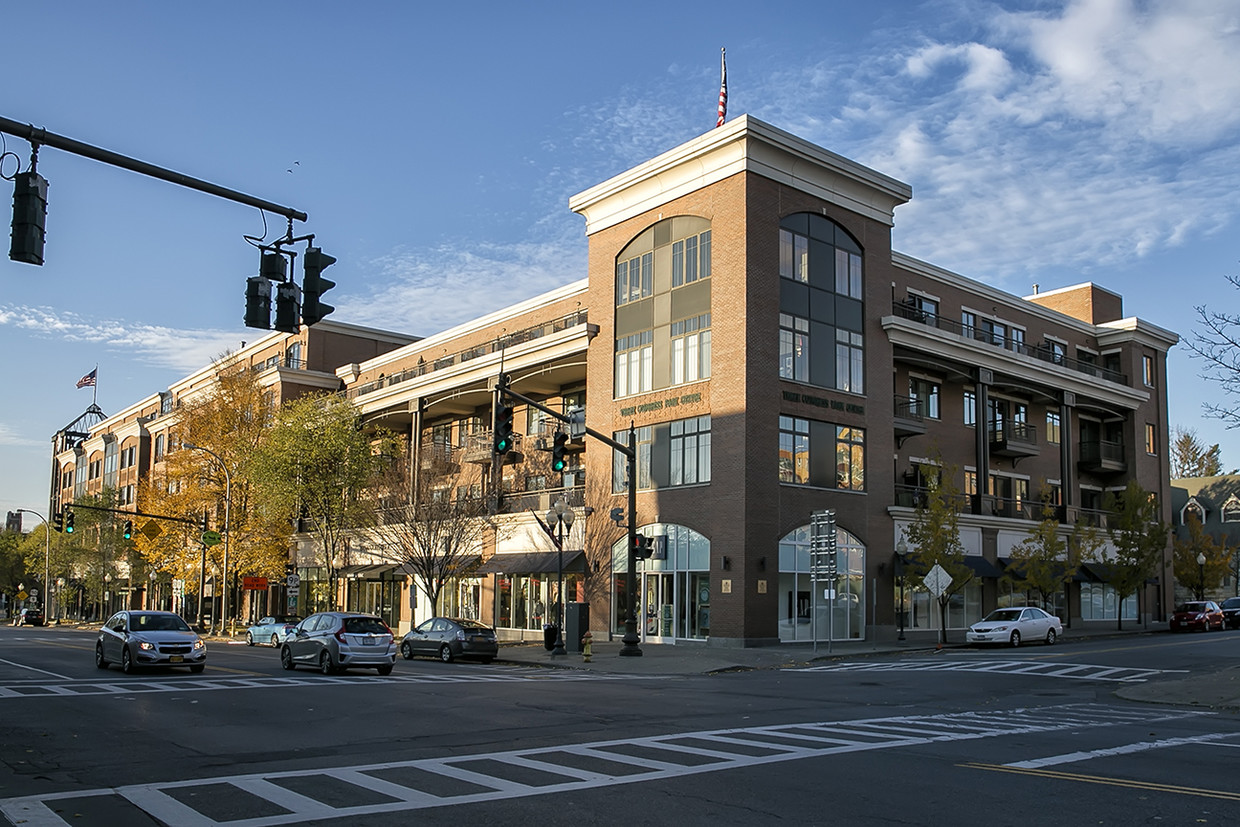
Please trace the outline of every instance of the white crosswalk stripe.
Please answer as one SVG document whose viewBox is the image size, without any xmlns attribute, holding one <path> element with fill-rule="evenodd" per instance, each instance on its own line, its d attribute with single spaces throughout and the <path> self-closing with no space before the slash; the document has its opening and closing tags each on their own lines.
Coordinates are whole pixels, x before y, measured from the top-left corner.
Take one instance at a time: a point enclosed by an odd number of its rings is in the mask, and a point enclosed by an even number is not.
<svg viewBox="0 0 1240 827">
<path fill-rule="evenodd" d="M 937 658 L 933 660 L 918 659 L 883 662 L 856 661 L 786 669 L 792 672 L 944 672 L 948 671 L 969 672 L 984 672 L 994 674 L 1030 675 L 1078 680 L 1121 682 L 1141 682 L 1164 674 L 1184 674 L 1187 670 L 1165 670 L 1039 661 L 1003 660 L 945 660 Z"/>
<path fill-rule="evenodd" d="M 327 676 L 308 673 L 269 677 L 192 677 L 174 676 L 170 679 L 157 680 L 126 677 L 111 679 L 79 681 L 34 681 L 12 682 L 0 685 L 0 700 L 97 695 L 210 691 L 248 689 L 282 689 L 292 687 L 373 684 L 466 684 L 541 681 L 660 680 L 663 676 L 638 676 L 595 673 L 577 670 L 561 670 L 515 667 L 511 668 L 492 668 L 476 671 L 456 670 L 453 675 L 417 674 L 397 674 L 382 676 L 364 674 Z"/>
<path fill-rule="evenodd" d="M 90 825 L 68 800 L 107 797 L 123 801 L 165 823 L 195 827 L 272 827 L 328 818 L 354 820 L 369 815 L 514 798 L 657 780 L 779 762 L 872 750 L 1058 730 L 1150 724 L 1211 714 L 1195 710 L 1151 710 L 1080 704 L 1045 708 L 800 723 L 675 733 L 646 737 L 344 767 L 227 776 L 60 793 L 0 800 L 0 812 L 15 824 L 61 827 L 67 823 L 55 810 L 72 813 L 73 825 Z M 244 796 L 250 804 L 236 803 Z"/>
</svg>

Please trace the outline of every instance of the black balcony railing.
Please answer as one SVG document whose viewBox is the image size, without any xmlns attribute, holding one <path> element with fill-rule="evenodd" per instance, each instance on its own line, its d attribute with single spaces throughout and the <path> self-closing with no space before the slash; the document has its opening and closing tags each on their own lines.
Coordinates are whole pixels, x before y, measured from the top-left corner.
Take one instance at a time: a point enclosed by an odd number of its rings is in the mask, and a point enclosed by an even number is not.
<svg viewBox="0 0 1240 827">
<path fill-rule="evenodd" d="M 894 315 L 967 338 L 986 343 L 1002 349 L 1042 361 L 1062 366 L 1073 371 L 1127 385 L 1127 376 L 1123 373 L 1106 368 L 1094 363 L 1068 357 L 1047 345 L 1031 345 L 1022 340 L 998 335 L 979 327 L 968 326 L 935 313 L 931 313 L 901 301 L 895 301 L 893 305 Z"/>
<path fill-rule="evenodd" d="M 421 357 L 415 366 L 347 390 L 347 398 L 355 398 L 390 386 L 481 357 L 515 345 L 530 341 L 587 323 L 587 310 L 579 311 L 505 335 L 491 341 L 428 361 Z"/>
</svg>

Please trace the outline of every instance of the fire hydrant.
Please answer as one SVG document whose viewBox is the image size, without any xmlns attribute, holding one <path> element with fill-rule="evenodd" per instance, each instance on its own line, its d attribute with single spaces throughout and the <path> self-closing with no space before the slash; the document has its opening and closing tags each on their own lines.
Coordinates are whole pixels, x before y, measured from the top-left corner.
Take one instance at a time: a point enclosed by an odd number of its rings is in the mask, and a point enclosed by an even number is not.
<svg viewBox="0 0 1240 827">
<path fill-rule="evenodd" d="M 582 653 L 584 662 L 591 662 L 592 652 L 592 637 L 590 632 L 586 631 L 582 638 Z"/>
</svg>

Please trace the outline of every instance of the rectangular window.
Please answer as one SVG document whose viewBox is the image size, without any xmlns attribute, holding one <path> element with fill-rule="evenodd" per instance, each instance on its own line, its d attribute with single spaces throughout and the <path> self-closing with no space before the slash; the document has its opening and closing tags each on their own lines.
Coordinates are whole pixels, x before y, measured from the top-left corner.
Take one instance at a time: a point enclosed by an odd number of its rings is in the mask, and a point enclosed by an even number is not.
<svg viewBox="0 0 1240 827">
<path fill-rule="evenodd" d="M 857 299 L 862 299 L 861 256 L 843 249 L 836 248 L 836 262 L 835 293 Z"/>
<path fill-rule="evenodd" d="M 809 421 L 780 415 L 779 473 L 781 482 L 797 484 L 809 484 Z"/>
<path fill-rule="evenodd" d="M 1143 382 L 1148 387 L 1153 387 L 1154 383 L 1154 360 L 1152 356 L 1148 355 L 1143 355 L 1142 359 L 1143 373 Z"/>
<path fill-rule="evenodd" d="M 909 396 L 913 404 L 913 410 L 924 417 L 934 419 L 940 419 L 940 393 L 941 389 L 939 383 L 917 377 L 910 377 L 909 384 Z"/>
<path fill-rule="evenodd" d="M 621 338 L 616 344 L 616 369 L 615 382 L 617 398 L 648 392 L 653 388 L 653 368 L 652 351 L 653 331 L 644 332 Z"/>
<path fill-rule="evenodd" d="M 809 320 L 782 313 L 780 313 L 780 377 L 801 382 L 809 382 L 809 356 L 810 352 L 809 333 Z"/>
<path fill-rule="evenodd" d="M 1058 412 L 1047 411 L 1046 416 L 1046 439 L 1049 444 L 1059 444 L 1061 441 L 1061 418 Z"/>
<path fill-rule="evenodd" d="M 620 305 L 647 297 L 653 294 L 653 253 L 646 253 L 623 262 L 618 262 L 616 270 L 616 304 Z"/>
<path fill-rule="evenodd" d="M 1018 328 L 1012 328 L 1009 332 L 1009 343 L 1010 349 L 1016 352 L 1023 353 L 1027 352 L 1025 345 L 1025 330 Z"/>
<path fill-rule="evenodd" d="M 865 491 L 865 433 L 863 429 L 835 425 L 787 416 L 779 416 L 780 428 L 778 458 L 780 482 L 792 484 L 861 491 Z M 819 445 L 814 449 L 814 434 L 818 435 Z"/>
<path fill-rule="evenodd" d="M 860 394 L 864 392 L 864 365 L 863 334 L 837 328 L 836 333 L 836 370 L 835 385 L 836 389 Z"/>
<path fill-rule="evenodd" d="M 865 437 L 863 429 L 836 426 L 836 487 L 840 489 L 865 491 Z"/>
<path fill-rule="evenodd" d="M 675 242 L 672 246 L 672 288 L 679 287 L 710 276 L 711 270 L 710 258 L 711 254 L 711 245 L 710 230 Z"/>
<path fill-rule="evenodd" d="M 808 283 L 808 238 L 804 236 L 780 229 L 780 273 L 782 277 L 805 283 Z"/>
<path fill-rule="evenodd" d="M 670 466 L 668 478 L 671 486 L 688 485 L 710 481 L 710 419 L 708 415 L 670 423 Z"/>
<path fill-rule="evenodd" d="M 967 426 L 976 427 L 976 411 L 977 399 L 975 390 L 966 388 L 963 392 L 963 423 Z"/>
<path fill-rule="evenodd" d="M 673 323 L 671 327 L 671 353 L 672 385 L 678 385 L 710 377 L 710 314 L 704 314 L 698 317 Z"/>
<path fill-rule="evenodd" d="M 962 493 L 967 496 L 971 497 L 976 496 L 978 489 L 978 478 L 976 470 L 966 469 L 964 472 L 964 485 Z"/>
<path fill-rule="evenodd" d="M 1152 455 L 1157 455 L 1157 434 L 1155 425 L 1148 422 L 1145 426 L 1145 449 L 1147 454 Z"/>
</svg>

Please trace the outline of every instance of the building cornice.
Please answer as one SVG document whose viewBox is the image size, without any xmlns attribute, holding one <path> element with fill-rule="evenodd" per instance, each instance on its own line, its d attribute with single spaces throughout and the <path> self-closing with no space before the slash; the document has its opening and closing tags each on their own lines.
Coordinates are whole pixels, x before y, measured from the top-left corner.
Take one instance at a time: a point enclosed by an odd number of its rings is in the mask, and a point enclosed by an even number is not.
<svg viewBox="0 0 1240 827">
<path fill-rule="evenodd" d="M 912 199 L 911 186 L 813 144 L 746 114 L 570 198 L 569 208 L 587 218 L 587 236 L 741 172 L 753 172 L 890 226 L 894 224 L 894 208 Z"/>
</svg>

